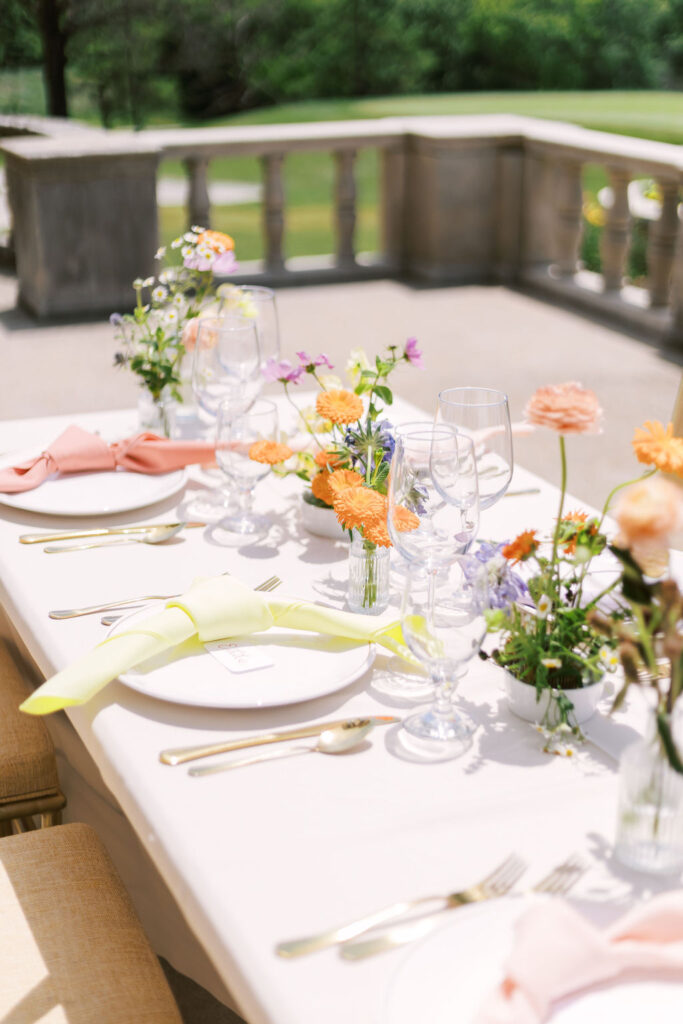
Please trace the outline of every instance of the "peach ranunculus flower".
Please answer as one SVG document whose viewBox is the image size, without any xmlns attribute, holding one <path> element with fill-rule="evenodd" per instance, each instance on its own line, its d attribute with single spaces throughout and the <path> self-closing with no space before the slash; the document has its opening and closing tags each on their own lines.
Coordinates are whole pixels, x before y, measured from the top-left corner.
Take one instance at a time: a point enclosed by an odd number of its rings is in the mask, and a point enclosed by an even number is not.
<svg viewBox="0 0 683 1024">
<path fill-rule="evenodd" d="M 214 252 L 218 254 L 234 250 L 235 246 L 234 238 L 224 233 L 209 229 L 206 229 L 197 236 L 196 245 L 205 245 Z"/>
<path fill-rule="evenodd" d="M 254 461 L 270 465 L 275 465 L 283 462 L 290 458 L 293 454 L 292 449 L 287 445 L 270 440 L 260 440 L 252 444 L 249 449 L 249 458 Z"/>
<path fill-rule="evenodd" d="M 348 424 L 357 421 L 363 413 L 363 404 L 360 398 L 352 392 L 343 389 L 321 392 L 316 398 L 316 411 L 323 419 L 328 420 L 336 424 Z"/>
<path fill-rule="evenodd" d="M 683 524 L 683 496 L 677 485 L 659 476 L 636 483 L 621 494 L 613 512 L 620 531 L 616 541 L 617 546 L 626 547 L 647 576 L 660 577 L 667 570 L 669 559 L 668 546 Z"/>
<path fill-rule="evenodd" d="M 673 425 L 671 421 L 665 428 L 660 421 L 646 421 L 642 427 L 636 429 L 632 445 L 638 461 L 642 463 L 653 465 L 663 472 L 671 473 L 683 477 L 683 438 L 673 436 Z"/>
<path fill-rule="evenodd" d="M 562 434 L 596 433 L 600 431 L 602 411 L 595 393 L 574 382 L 567 383 L 539 388 L 528 402 L 525 411 L 525 418 L 532 424 L 552 429 Z"/>
</svg>

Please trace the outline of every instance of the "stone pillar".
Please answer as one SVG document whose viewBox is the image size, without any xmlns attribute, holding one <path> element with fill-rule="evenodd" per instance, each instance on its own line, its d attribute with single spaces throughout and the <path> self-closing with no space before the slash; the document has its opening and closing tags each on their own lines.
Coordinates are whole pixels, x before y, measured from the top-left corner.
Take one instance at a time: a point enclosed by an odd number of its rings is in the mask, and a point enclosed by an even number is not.
<svg viewBox="0 0 683 1024">
<path fill-rule="evenodd" d="M 263 210 L 265 245 L 265 269 L 270 272 L 281 272 L 285 267 L 282 244 L 284 232 L 284 188 L 282 176 L 283 154 L 270 154 L 262 158 L 264 182 Z"/>
<path fill-rule="evenodd" d="M 64 314 L 113 312 L 133 307 L 132 280 L 155 273 L 154 255 L 158 244 L 156 173 L 159 153 L 156 147 L 137 136 L 114 135 L 101 138 L 20 139 L 3 142 L 13 227 L 20 303 L 39 317 Z"/>
<path fill-rule="evenodd" d="M 679 215 L 678 220 L 677 237 L 671 276 L 670 300 L 672 317 L 672 336 L 671 340 L 675 342 L 677 346 L 683 346 L 683 221 Z M 676 405 L 681 431 L 683 431 L 683 385 Z M 676 432 L 676 436 L 683 436 L 683 433 Z"/>
<path fill-rule="evenodd" d="M 677 182 L 667 181 L 657 181 L 662 197 L 662 209 L 659 219 L 651 224 L 647 256 L 648 272 L 648 281 L 651 308 L 668 306 L 672 271 L 678 230 L 678 213 L 679 187 Z"/>
<path fill-rule="evenodd" d="M 556 165 L 556 218 L 555 222 L 556 268 L 562 276 L 573 276 L 576 270 L 582 231 L 582 185 L 581 176 L 582 166 L 580 162 L 572 160 L 563 160 Z"/>
<path fill-rule="evenodd" d="M 554 166 L 547 152 L 540 147 L 530 147 L 525 145 L 523 161 L 522 189 L 521 236 L 521 259 L 523 269 L 528 271 L 545 270 L 552 263 L 555 256 L 555 235 Z"/>
<path fill-rule="evenodd" d="M 207 176 L 208 166 L 208 159 L 201 157 L 191 157 L 184 160 L 188 178 L 187 208 L 188 212 L 188 227 L 199 226 L 206 228 L 210 228 L 210 201 Z"/>
<path fill-rule="evenodd" d="M 405 144 L 402 142 L 381 151 L 381 186 L 380 205 L 381 227 L 381 243 L 384 260 L 393 269 L 401 271 L 404 267 L 405 256 L 404 245 L 404 234 L 406 191 L 406 157 Z"/>
<path fill-rule="evenodd" d="M 617 291 L 621 289 L 625 270 L 630 238 L 630 217 L 628 199 L 628 188 L 631 178 L 630 173 L 620 168 L 609 167 L 608 172 L 613 198 L 612 206 L 608 210 L 600 248 L 605 291 Z"/>
<path fill-rule="evenodd" d="M 335 153 L 336 174 L 335 201 L 337 232 L 337 240 L 336 263 L 339 268 L 349 268 L 355 266 L 354 236 L 356 220 L 356 189 L 354 172 L 355 152 L 351 150 L 343 150 Z"/>
<path fill-rule="evenodd" d="M 497 162 L 496 213 L 497 269 L 499 281 L 512 282 L 518 278 L 521 267 L 522 216 L 523 190 L 523 158 L 521 144 L 506 144 L 499 147 Z"/>
</svg>

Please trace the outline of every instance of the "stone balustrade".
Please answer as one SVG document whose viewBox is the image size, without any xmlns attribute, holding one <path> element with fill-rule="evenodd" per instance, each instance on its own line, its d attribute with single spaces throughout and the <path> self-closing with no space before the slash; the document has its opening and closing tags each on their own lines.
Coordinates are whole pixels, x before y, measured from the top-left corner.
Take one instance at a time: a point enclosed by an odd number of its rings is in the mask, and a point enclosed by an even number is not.
<svg viewBox="0 0 683 1024">
<path fill-rule="evenodd" d="M 188 224 L 210 224 L 211 214 L 207 177 L 210 160 L 218 156 L 255 156 L 262 165 L 262 216 L 265 256 L 261 270 L 249 269 L 249 279 L 280 283 L 395 274 L 428 282 L 503 282 L 527 286 L 667 339 L 683 342 L 683 243 L 678 207 L 683 160 L 681 147 L 582 129 L 573 125 L 505 115 L 397 118 L 349 122 L 88 133 L 4 141 L 22 303 L 40 315 L 124 308 L 129 303 L 131 278 L 149 271 L 157 239 L 155 177 L 160 158 L 182 159 L 188 175 Z M 332 259 L 287 260 L 284 246 L 287 206 L 283 172 L 288 153 L 326 151 L 334 162 L 336 249 Z M 359 259 L 354 248 L 356 213 L 355 156 L 367 146 L 381 151 L 380 210 L 382 250 L 373 260 Z M 662 199 L 660 216 L 649 227 L 647 289 L 624 283 L 631 234 L 628 185 L 639 176 L 656 180 Z M 578 262 L 583 226 L 583 169 L 585 164 L 602 164 L 609 179 L 613 197 L 601 238 L 602 275 L 584 271 Z"/>
</svg>

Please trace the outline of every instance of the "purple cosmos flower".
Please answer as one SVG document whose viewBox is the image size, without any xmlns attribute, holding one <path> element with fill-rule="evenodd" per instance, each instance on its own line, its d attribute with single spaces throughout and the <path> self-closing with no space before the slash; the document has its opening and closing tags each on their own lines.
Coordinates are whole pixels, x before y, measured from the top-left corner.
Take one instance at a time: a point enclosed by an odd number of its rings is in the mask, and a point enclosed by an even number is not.
<svg viewBox="0 0 683 1024">
<path fill-rule="evenodd" d="M 517 601 L 523 600 L 528 597 L 528 587 L 522 578 L 511 570 L 509 561 L 503 556 L 502 551 L 507 543 L 493 544 L 480 540 L 477 550 L 470 552 L 478 564 L 486 566 L 490 608 L 503 609 Z M 463 567 L 467 580 L 472 579 L 479 569 L 477 563 L 473 562 L 468 566 L 466 562 Z"/>
<path fill-rule="evenodd" d="M 233 274 L 238 270 L 239 265 L 232 250 L 228 250 L 217 255 L 210 259 L 202 255 L 196 251 L 185 257 L 183 263 L 186 268 L 201 271 L 206 271 L 211 270 L 215 275 L 222 276 L 228 276 Z"/>
<path fill-rule="evenodd" d="M 112 313 L 109 318 L 110 325 L 117 327 L 123 323 L 123 318 L 121 314 L 117 313 Z"/>
<path fill-rule="evenodd" d="M 326 354 L 322 353 L 312 359 L 307 352 L 302 350 L 296 353 L 297 356 L 307 372 L 313 372 L 316 367 L 325 366 L 330 370 L 334 368 Z"/>
<path fill-rule="evenodd" d="M 425 367 L 422 362 L 422 353 L 417 347 L 418 343 L 416 338 L 409 338 L 406 343 L 404 354 L 405 359 L 414 366 L 421 369 Z"/>
<path fill-rule="evenodd" d="M 381 443 L 384 449 L 384 454 L 382 458 L 382 462 L 390 463 L 395 449 L 395 439 L 393 435 L 393 425 L 387 420 L 383 420 L 378 425 Z"/>
<path fill-rule="evenodd" d="M 284 384 L 290 383 L 297 384 L 305 371 L 303 366 L 293 367 L 290 361 L 286 360 L 280 361 L 273 357 L 270 357 L 262 368 L 262 374 L 265 380 L 270 383 L 275 382 L 280 382 Z"/>
</svg>

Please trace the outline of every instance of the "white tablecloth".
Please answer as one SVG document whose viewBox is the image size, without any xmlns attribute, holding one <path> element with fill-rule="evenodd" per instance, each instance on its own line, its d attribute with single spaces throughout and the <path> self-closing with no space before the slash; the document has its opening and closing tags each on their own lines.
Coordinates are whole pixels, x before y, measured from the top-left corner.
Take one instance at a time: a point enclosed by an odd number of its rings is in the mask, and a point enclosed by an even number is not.
<svg viewBox="0 0 683 1024">
<path fill-rule="evenodd" d="M 277 958 L 272 949 L 279 940 L 309 933 L 402 898 L 453 890 L 482 876 L 514 849 L 529 862 L 531 883 L 574 850 L 591 859 L 591 868 L 576 890 L 596 919 L 612 919 L 638 899 L 678 881 L 653 882 L 613 863 L 611 856 L 617 790 L 616 761 L 589 743 L 572 760 L 542 754 L 539 734 L 509 714 L 501 695 L 499 669 L 476 660 L 459 690 L 466 709 L 480 724 L 472 750 L 461 759 L 437 764 L 415 764 L 397 754 L 394 729 L 375 730 L 370 746 L 347 758 L 301 757 L 199 780 L 157 761 L 160 749 L 348 715 L 405 713 L 409 708 L 382 691 L 388 660 L 380 654 L 373 670 L 340 692 L 308 703 L 273 709 L 234 711 L 209 710 L 156 702 L 113 682 L 91 703 L 49 722 L 66 754 L 62 767 L 72 814 L 100 825 L 116 859 L 137 858 L 142 876 L 148 855 L 206 953 L 250 1024 L 373 1024 L 382 1020 L 382 998 L 403 950 L 351 965 L 331 950 L 292 962 Z M 295 595 L 318 600 L 326 578 L 343 573 L 345 546 L 305 534 L 298 525 L 295 481 L 268 479 L 257 490 L 258 509 L 277 511 L 277 524 L 266 541 L 237 550 L 216 545 L 202 529 L 183 533 L 181 542 L 159 547 L 132 545 L 52 557 L 16 541 L 19 534 L 34 529 L 88 525 L 0 508 L 0 598 L 14 630 L 45 677 L 54 673 L 105 636 L 98 616 L 53 622 L 47 610 L 110 600 L 129 594 L 185 590 L 195 576 L 230 571 L 251 585 L 276 572 Z M 221 991 L 174 915 L 178 914 L 158 880 L 133 892 L 155 946 L 180 969 Z M 502 539 L 530 527 L 547 528 L 556 513 L 557 492 L 519 468 L 511 489 L 540 485 L 542 494 L 507 498 L 483 515 L 480 536 Z M 134 413 L 122 412 L 0 424 L 0 452 L 48 443 L 68 421 L 121 437 L 135 429 Z M 112 518 L 111 523 L 174 519 L 178 502 L 173 498 L 160 506 Z M 610 727 L 616 747 L 636 712 L 632 707 Z M 80 765 L 68 736 L 73 726 L 87 750 Z M 396 419 L 414 418 L 416 411 L 399 403 Z M 107 823 L 98 815 L 108 799 L 111 812 Z"/>
</svg>

